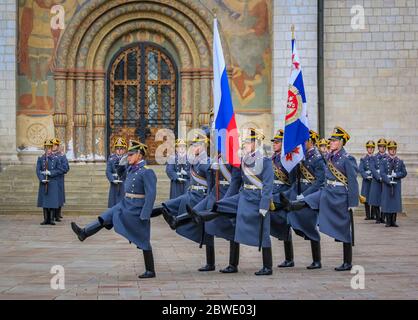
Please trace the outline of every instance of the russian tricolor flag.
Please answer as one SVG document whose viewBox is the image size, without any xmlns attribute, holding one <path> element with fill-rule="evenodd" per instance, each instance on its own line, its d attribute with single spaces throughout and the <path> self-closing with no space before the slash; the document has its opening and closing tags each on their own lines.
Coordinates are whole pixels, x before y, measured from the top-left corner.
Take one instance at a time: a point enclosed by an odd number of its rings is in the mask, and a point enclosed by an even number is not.
<svg viewBox="0 0 418 320">
<path fill-rule="evenodd" d="M 225 62 L 222 47 L 218 30 L 217 19 L 214 19 L 213 53 L 213 67 L 214 77 L 213 86 L 214 116 L 213 127 L 216 139 L 215 138 L 216 151 L 222 155 L 223 161 L 239 168 L 240 162 L 238 155 L 239 144 L 237 127 L 232 102 Z"/>
<path fill-rule="evenodd" d="M 309 128 L 307 112 L 307 103 L 305 93 L 302 70 L 298 54 L 296 48 L 296 43 L 293 33 L 291 45 L 292 47 L 292 59 L 291 72 L 289 80 L 288 96 L 284 130 L 283 145 L 281 156 L 281 162 L 285 169 L 289 172 L 304 158 L 304 142 L 309 139 Z"/>
</svg>

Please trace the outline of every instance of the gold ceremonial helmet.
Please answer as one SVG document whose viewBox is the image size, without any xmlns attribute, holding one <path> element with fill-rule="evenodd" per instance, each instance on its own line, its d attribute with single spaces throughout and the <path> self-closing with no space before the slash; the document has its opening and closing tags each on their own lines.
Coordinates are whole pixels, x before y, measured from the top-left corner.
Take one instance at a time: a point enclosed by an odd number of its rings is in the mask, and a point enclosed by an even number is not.
<svg viewBox="0 0 418 320">
<path fill-rule="evenodd" d="M 373 147 L 371 148 L 375 148 L 376 145 L 374 141 L 370 140 L 368 141 L 367 141 L 365 146 L 367 147 L 365 148 Z"/>
<path fill-rule="evenodd" d="M 319 146 L 326 146 L 328 145 L 328 141 L 324 138 L 323 138 L 319 140 L 318 145 Z"/>
<path fill-rule="evenodd" d="M 392 140 L 388 142 L 387 145 L 388 150 L 389 148 L 393 148 L 397 149 L 397 145 L 396 141 Z"/>
<path fill-rule="evenodd" d="M 378 140 L 377 144 L 378 146 L 382 146 L 386 147 L 387 145 L 387 140 L 383 138 L 382 138 Z"/>
<path fill-rule="evenodd" d="M 284 130 L 283 129 L 279 129 L 276 133 L 272 140 L 270 141 L 273 142 L 281 142 L 283 139 L 284 134 Z"/>
<path fill-rule="evenodd" d="M 316 132 L 312 130 L 309 130 L 310 137 L 308 138 L 316 145 L 318 142 L 319 138 L 319 134 Z"/>
<path fill-rule="evenodd" d="M 252 142 L 257 140 L 258 141 L 264 140 L 265 136 L 264 135 L 259 129 L 253 128 L 249 128 L 247 131 L 247 136 L 244 136 L 243 141 L 244 142 Z M 249 135 L 248 133 L 249 131 Z"/>
<path fill-rule="evenodd" d="M 126 139 L 122 137 L 119 137 L 115 139 L 114 146 L 115 147 L 127 148 L 127 144 Z"/>
<path fill-rule="evenodd" d="M 128 153 L 135 153 L 140 152 L 145 156 L 146 156 L 148 152 L 148 146 L 138 141 L 132 140 L 130 140 L 130 145 L 128 149 Z"/>
<path fill-rule="evenodd" d="M 45 147 L 49 147 L 53 146 L 53 143 L 51 139 L 48 139 L 44 140 L 43 146 Z"/>
<path fill-rule="evenodd" d="M 50 141 L 55 145 L 60 145 L 60 140 L 58 138 L 54 138 Z"/>
<path fill-rule="evenodd" d="M 330 137 L 329 140 L 342 140 L 344 145 L 347 143 L 350 138 L 350 135 L 342 128 L 338 126 L 336 127 L 335 127 L 333 132 Z"/>
<path fill-rule="evenodd" d="M 181 145 L 185 146 L 187 145 L 184 139 L 176 139 L 175 144 L 176 148 L 178 146 L 183 146 Z"/>
<path fill-rule="evenodd" d="M 209 139 L 207 135 L 205 133 L 201 132 L 197 132 L 194 138 L 193 137 L 192 143 L 209 143 Z"/>
</svg>

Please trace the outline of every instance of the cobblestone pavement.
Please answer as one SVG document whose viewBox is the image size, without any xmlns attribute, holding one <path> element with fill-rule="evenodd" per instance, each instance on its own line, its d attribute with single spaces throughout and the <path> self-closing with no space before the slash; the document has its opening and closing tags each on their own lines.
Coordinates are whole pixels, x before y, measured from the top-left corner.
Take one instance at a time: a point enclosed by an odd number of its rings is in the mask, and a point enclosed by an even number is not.
<svg viewBox="0 0 418 320">
<path fill-rule="evenodd" d="M 356 216 L 356 240 L 353 263 L 365 268 L 365 289 L 352 289 L 350 285 L 353 275 L 348 272 L 338 273 L 332 269 L 342 261 L 342 244 L 322 235 L 322 269 L 309 271 L 304 267 L 311 262 L 310 243 L 294 235 L 295 267 L 287 269 L 274 268 L 273 276 L 257 277 L 252 274 L 261 267 L 261 255 L 256 248 L 241 246 L 240 273 L 225 276 L 217 271 L 205 273 L 196 271 L 204 262 L 204 250 L 170 230 L 161 217 L 152 220 L 152 241 L 156 263 L 157 278 L 140 281 L 137 277 L 144 269 L 142 253 L 113 231 L 103 230 L 82 243 L 77 240 L 70 228 L 70 221 L 74 220 L 83 225 L 92 219 L 86 216 L 66 218 L 56 226 L 39 226 L 40 216 L 17 216 L 5 215 L 0 217 L 0 299 L 418 299 L 418 215 L 398 218 L 401 228 L 386 228 Z M 52 290 L 50 284 L 53 275 L 50 271 L 53 265 L 62 265 L 65 269 L 65 290 Z M 229 244 L 221 239 L 216 239 L 217 270 L 227 265 Z M 274 265 L 283 260 L 283 244 L 276 240 L 273 244 Z"/>
</svg>

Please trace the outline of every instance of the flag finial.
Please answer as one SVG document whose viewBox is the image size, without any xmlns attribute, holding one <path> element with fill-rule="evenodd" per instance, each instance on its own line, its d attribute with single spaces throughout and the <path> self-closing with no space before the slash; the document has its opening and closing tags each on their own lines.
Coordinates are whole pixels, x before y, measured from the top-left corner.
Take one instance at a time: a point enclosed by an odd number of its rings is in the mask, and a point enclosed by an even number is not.
<svg viewBox="0 0 418 320">
<path fill-rule="evenodd" d="M 214 7 L 212 10 L 214 17 L 215 18 L 217 18 L 217 8 Z"/>
<path fill-rule="evenodd" d="M 292 35 L 292 39 L 295 39 L 294 30 L 295 32 L 295 27 L 292 23 L 291 29 Z"/>
</svg>

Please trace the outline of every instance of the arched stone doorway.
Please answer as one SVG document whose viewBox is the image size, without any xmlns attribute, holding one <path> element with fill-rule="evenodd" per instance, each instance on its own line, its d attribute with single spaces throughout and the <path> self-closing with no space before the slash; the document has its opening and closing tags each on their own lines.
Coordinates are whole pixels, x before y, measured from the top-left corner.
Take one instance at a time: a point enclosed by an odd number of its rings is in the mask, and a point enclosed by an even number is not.
<svg viewBox="0 0 418 320">
<path fill-rule="evenodd" d="M 92 0 L 85 3 L 72 19 L 61 38 L 57 50 L 55 74 L 54 126 L 56 136 L 66 142 L 67 149 L 73 151 L 73 161 L 104 161 L 107 151 L 106 82 L 107 60 L 112 47 L 122 38 L 134 32 L 139 33 L 145 37 L 141 41 L 146 42 L 157 36 L 171 45 L 178 60 L 178 87 L 177 91 L 179 95 L 178 114 L 180 128 L 183 132 L 191 128 L 208 124 L 211 104 L 211 83 L 212 71 L 211 64 L 213 15 L 202 3 L 192 0 L 167 0 L 163 1 L 151 0 L 127 0 L 122 3 L 118 0 Z M 230 65 L 230 56 L 228 46 L 223 46 L 227 65 Z"/>
<path fill-rule="evenodd" d="M 173 59 L 165 49 L 155 44 L 147 42 L 138 42 L 122 48 L 114 55 L 108 69 L 107 76 L 107 154 L 111 153 L 110 146 L 116 137 L 122 136 L 128 139 L 139 140 L 146 143 L 149 149 L 148 163 L 154 163 L 155 150 L 162 141 L 156 141 L 155 136 L 159 129 L 170 129 L 176 136 L 178 116 L 178 98 L 177 84 L 178 74 L 177 67 Z"/>
</svg>

